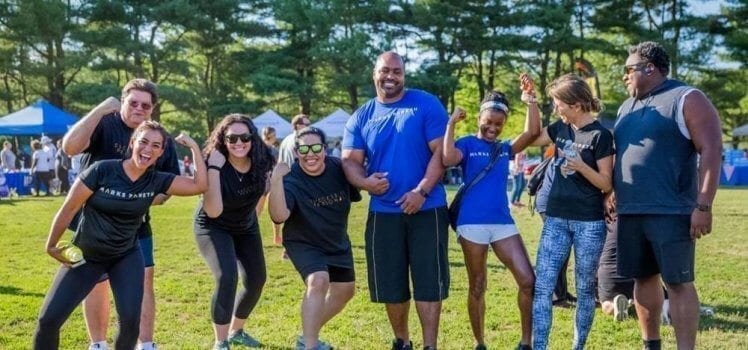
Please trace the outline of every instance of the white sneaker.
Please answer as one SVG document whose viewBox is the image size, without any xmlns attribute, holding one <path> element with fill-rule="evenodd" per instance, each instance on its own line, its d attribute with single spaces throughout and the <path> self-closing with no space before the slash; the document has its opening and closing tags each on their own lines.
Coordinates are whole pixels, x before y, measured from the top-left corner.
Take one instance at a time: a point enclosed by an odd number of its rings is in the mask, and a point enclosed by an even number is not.
<svg viewBox="0 0 748 350">
<path fill-rule="evenodd" d="M 671 321 L 669 313 L 669 300 L 665 299 L 662 306 L 661 315 L 661 321 L 662 325 L 671 325 Z"/>
<path fill-rule="evenodd" d="M 628 299 L 625 295 L 619 294 L 614 297 L 613 301 L 614 315 L 614 319 L 617 321 L 622 321 L 628 317 L 628 307 L 629 303 Z"/>
<path fill-rule="evenodd" d="M 110 350 L 106 341 L 101 341 L 99 342 L 91 343 L 88 348 L 88 350 Z"/>
<path fill-rule="evenodd" d="M 147 342 L 145 343 L 139 343 L 136 349 L 139 350 L 158 350 L 156 343 L 152 342 Z"/>
</svg>

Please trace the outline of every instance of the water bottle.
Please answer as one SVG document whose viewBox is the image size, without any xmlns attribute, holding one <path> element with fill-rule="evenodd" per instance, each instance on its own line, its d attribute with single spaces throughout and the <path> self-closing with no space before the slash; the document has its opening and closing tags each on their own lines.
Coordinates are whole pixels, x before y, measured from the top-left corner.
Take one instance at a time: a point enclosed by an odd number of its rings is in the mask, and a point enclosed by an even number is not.
<svg viewBox="0 0 748 350">
<path fill-rule="evenodd" d="M 67 241 L 60 241 L 56 246 L 57 248 L 62 249 L 61 254 L 67 262 L 69 262 L 74 268 L 81 265 L 86 262 L 83 257 L 82 251 L 78 247 Z"/>
<path fill-rule="evenodd" d="M 578 154 L 574 148 L 573 149 L 573 144 L 571 140 L 566 140 L 564 144 L 563 151 L 565 159 L 566 158 L 564 162 L 564 166 L 566 166 L 566 159 L 570 158 L 574 159 L 577 158 Z M 568 176 L 574 174 L 575 172 L 574 170 L 566 169 L 566 170 L 562 172 L 565 176 Z"/>
</svg>

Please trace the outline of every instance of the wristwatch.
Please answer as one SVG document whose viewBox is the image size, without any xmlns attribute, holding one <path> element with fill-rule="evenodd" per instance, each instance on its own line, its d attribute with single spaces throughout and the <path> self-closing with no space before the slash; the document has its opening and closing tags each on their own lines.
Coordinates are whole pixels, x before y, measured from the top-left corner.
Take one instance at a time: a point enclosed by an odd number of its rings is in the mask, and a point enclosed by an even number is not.
<svg viewBox="0 0 748 350">
<path fill-rule="evenodd" d="M 707 204 L 697 204 L 696 207 L 697 210 L 704 212 L 710 212 L 711 210 L 711 205 Z"/>
<path fill-rule="evenodd" d="M 418 193 L 425 198 L 427 198 L 429 195 L 429 193 L 424 190 L 425 189 L 419 188 Z"/>
</svg>

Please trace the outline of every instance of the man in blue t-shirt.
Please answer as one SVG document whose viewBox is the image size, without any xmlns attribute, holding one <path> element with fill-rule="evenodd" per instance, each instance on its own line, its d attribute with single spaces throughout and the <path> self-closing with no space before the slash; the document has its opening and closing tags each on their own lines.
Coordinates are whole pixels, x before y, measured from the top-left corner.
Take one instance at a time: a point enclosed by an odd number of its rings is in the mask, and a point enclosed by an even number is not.
<svg viewBox="0 0 748 350">
<path fill-rule="evenodd" d="M 378 57 L 373 74 L 377 96 L 359 108 L 347 122 L 342 143 L 342 157 L 345 174 L 351 184 L 368 191 L 371 197 L 365 235 L 368 281 L 372 302 L 385 303 L 395 338 L 391 349 L 412 349 L 408 331 L 408 316 L 411 294 L 408 276 L 412 277 L 413 293 L 423 332 L 424 349 L 436 349 L 441 303 L 448 296 L 449 278 L 447 255 L 447 234 L 448 220 L 445 191 L 440 181 L 444 170 L 440 157 L 442 140 L 448 119 L 446 110 L 435 96 L 419 90 L 405 89 L 404 64 L 402 57 L 393 52 L 386 52 Z"/>
<path fill-rule="evenodd" d="M 133 79 L 122 88 L 121 100 L 111 96 L 97 106 L 70 129 L 63 139 L 63 150 L 70 156 L 81 154 L 81 172 L 100 160 L 111 159 L 125 159 L 131 135 L 140 123 L 150 119 L 158 98 L 156 84 L 144 79 Z M 146 266 L 145 270 L 144 289 L 138 349 L 149 350 L 154 348 L 153 335 L 155 312 L 155 301 L 153 283 L 153 246 L 150 227 L 150 218 L 147 213 L 138 232 L 140 246 Z M 84 311 L 92 349 L 107 349 L 106 336 L 109 317 L 108 283 L 98 283 L 84 301 Z M 167 138 L 164 144 L 164 152 L 156 164 L 156 170 L 180 175 L 175 144 L 172 138 Z M 162 193 L 156 196 L 152 205 L 162 204 L 168 199 L 168 195 Z"/>
</svg>

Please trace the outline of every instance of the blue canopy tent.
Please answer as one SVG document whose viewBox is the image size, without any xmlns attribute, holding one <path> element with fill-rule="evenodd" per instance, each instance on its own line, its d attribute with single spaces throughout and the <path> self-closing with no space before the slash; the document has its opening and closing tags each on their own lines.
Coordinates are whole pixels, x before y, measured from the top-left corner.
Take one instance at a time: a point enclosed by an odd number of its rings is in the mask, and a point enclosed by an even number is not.
<svg viewBox="0 0 748 350">
<path fill-rule="evenodd" d="M 33 104 L 4 117 L 0 118 L 0 135 L 14 135 L 18 136 L 27 135 L 64 135 L 72 125 L 78 121 L 78 117 L 58 108 L 44 100 L 39 100 Z"/>
</svg>

